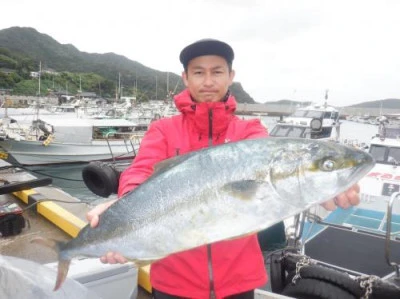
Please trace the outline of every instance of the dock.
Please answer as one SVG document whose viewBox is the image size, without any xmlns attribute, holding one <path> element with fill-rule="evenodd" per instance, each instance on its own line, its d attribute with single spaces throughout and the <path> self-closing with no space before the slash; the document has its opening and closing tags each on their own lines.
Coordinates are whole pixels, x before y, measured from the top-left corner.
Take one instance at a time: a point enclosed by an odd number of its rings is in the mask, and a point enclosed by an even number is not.
<svg viewBox="0 0 400 299">
<path fill-rule="evenodd" d="M 23 210 L 22 214 L 26 221 L 25 228 L 17 235 L 4 237 L 0 237 L 0 254 L 6 256 L 11 256 L 32 261 L 41 264 L 49 264 L 57 262 L 58 258 L 55 252 L 49 248 L 29 242 L 36 237 L 44 237 L 63 241 L 67 241 L 76 236 L 81 228 L 87 225 L 86 214 L 93 206 L 74 197 L 60 189 L 50 185 L 0 195 L 0 205 L 16 204 Z M 0 172 L 0 179 L 9 183 L 23 182 L 35 179 L 33 175 L 12 167 L 8 168 L 7 162 L 0 160 L 0 169 L 3 168 Z M 151 298 L 151 289 L 149 277 L 149 266 L 138 269 L 138 282 L 132 281 L 132 283 L 138 283 L 138 299 L 144 299 Z"/>
</svg>

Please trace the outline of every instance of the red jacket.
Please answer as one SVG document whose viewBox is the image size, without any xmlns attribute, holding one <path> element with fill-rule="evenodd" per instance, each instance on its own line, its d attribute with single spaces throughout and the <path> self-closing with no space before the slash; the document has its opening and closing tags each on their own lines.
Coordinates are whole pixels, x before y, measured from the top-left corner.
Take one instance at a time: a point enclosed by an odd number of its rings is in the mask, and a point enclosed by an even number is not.
<svg viewBox="0 0 400 299">
<path fill-rule="evenodd" d="M 152 173 L 154 165 L 158 162 L 174 156 L 186 153 L 210 146 L 244 139 L 264 137 L 268 135 L 267 131 L 261 124 L 259 120 L 243 120 L 233 114 L 236 108 L 236 101 L 232 95 L 226 101 L 215 103 L 196 103 L 192 101 L 189 93 L 186 89 L 175 97 L 175 103 L 181 114 L 170 118 L 166 118 L 153 122 L 142 141 L 139 151 L 132 165 L 123 172 L 120 179 L 118 195 L 121 196 L 146 180 Z M 209 298 L 212 287 L 217 298 L 223 298 L 232 294 L 244 292 L 265 284 L 267 280 L 263 259 L 256 235 L 252 235 L 243 238 L 218 242 L 208 246 L 204 246 L 169 256 L 152 264 L 150 278 L 152 286 L 160 291 L 182 297 L 197 298 Z M 212 272 L 209 268 L 209 259 L 211 259 Z"/>
</svg>

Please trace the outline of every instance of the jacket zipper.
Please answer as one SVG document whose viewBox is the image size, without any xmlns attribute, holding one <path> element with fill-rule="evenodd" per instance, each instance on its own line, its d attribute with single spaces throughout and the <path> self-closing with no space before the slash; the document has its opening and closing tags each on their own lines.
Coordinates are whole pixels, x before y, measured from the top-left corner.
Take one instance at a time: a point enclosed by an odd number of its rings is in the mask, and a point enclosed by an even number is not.
<svg viewBox="0 0 400 299">
<path fill-rule="evenodd" d="M 210 283 L 210 299 L 212 299 L 216 298 L 215 294 L 214 285 L 213 275 L 212 260 L 211 243 L 207 245 L 208 268 Z M 209 147 L 213 146 L 213 132 L 212 128 L 213 120 L 213 113 L 212 109 L 209 109 L 208 117 L 209 125 L 209 134 L 208 139 L 209 143 L 208 145 Z"/>
<path fill-rule="evenodd" d="M 208 138 L 209 142 L 208 146 L 210 147 L 213 146 L 213 131 L 212 127 L 213 121 L 213 113 L 212 109 L 209 109 L 208 114 L 209 130 L 209 134 Z"/>
</svg>

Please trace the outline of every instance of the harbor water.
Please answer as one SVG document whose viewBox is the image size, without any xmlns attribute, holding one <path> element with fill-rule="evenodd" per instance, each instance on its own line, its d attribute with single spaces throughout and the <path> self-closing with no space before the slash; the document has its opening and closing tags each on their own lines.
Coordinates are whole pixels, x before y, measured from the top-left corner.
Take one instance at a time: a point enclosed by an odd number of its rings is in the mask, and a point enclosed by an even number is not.
<svg viewBox="0 0 400 299">
<path fill-rule="evenodd" d="M 82 169 L 87 164 L 80 164 L 76 165 L 50 166 L 36 168 L 29 171 L 38 178 L 51 177 L 53 180 L 53 185 L 60 188 L 80 200 L 90 202 L 94 204 L 105 200 L 105 199 L 94 194 L 85 186 L 82 177 Z M 359 144 L 369 145 L 372 136 L 376 135 L 378 132 L 378 126 L 374 125 L 347 121 L 342 121 L 341 128 L 341 142 L 345 141 L 351 143 L 355 142 Z M 263 124 L 271 131 L 279 118 L 265 116 L 261 118 Z M 111 195 L 108 199 L 115 198 L 117 195 Z"/>
</svg>

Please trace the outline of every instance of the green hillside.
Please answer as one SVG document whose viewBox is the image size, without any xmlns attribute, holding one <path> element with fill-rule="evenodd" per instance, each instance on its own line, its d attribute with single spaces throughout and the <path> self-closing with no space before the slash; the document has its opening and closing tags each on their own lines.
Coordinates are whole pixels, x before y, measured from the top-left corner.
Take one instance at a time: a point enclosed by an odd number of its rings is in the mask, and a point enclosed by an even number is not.
<svg viewBox="0 0 400 299">
<path fill-rule="evenodd" d="M 399 109 L 400 107 L 400 99 L 390 98 L 389 99 L 385 99 L 373 101 L 365 102 L 358 104 L 353 105 L 350 107 L 369 108 L 376 108 L 395 109 Z"/>
<path fill-rule="evenodd" d="M 13 94 L 22 95 L 35 95 L 39 92 L 38 80 L 30 78 L 30 72 L 39 70 L 40 61 L 43 70 L 54 70 L 58 75 L 42 72 L 40 93 L 45 94 L 52 91 L 67 92 L 74 95 L 82 85 L 82 91 L 94 92 L 103 97 L 115 98 L 116 89 L 120 77 L 123 95 L 137 95 L 139 100 L 160 99 L 165 99 L 168 93 L 167 88 L 172 92 L 176 93 L 184 89 L 183 81 L 177 74 L 158 71 L 147 67 L 138 62 L 114 53 L 99 54 L 82 52 L 70 44 L 61 44 L 48 35 L 40 33 L 32 28 L 13 27 L 6 29 L 0 30 L 0 89 L 13 89 Z M 245 92 L 240 84 L 235 82 L 231 89 L 239 102 L 254 103 L 250 95 Z"/>
<path fill-rule="evenodd" d="M 392 98 L 388 99 L 385 99 L 374 101 L 363 102 L 358 104 L 347 106 L 345 107 L 362 108 L 373 108 L 378 109 L 382 108 L 389 109 L 399 109 L 400 107 L 400 99 L 397 99 Z M 272 101 L 267 103 L 270 104 L 275 104 L 291 106 L 299 106 L 303 107 L 312 104 L 312 102 L 306 102 L 294 101 L 286 99 L 282 100 L 272 102 Z"/>
</svg>

